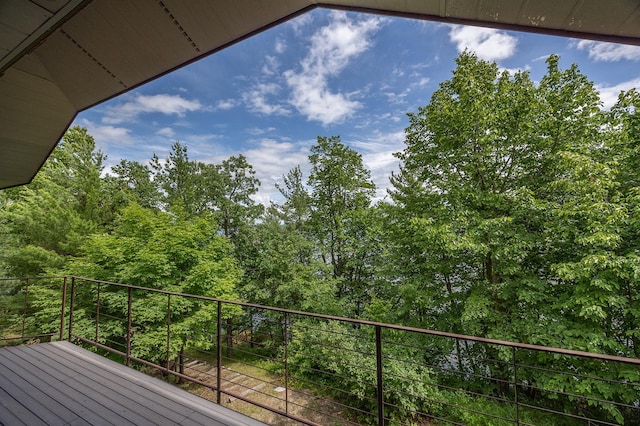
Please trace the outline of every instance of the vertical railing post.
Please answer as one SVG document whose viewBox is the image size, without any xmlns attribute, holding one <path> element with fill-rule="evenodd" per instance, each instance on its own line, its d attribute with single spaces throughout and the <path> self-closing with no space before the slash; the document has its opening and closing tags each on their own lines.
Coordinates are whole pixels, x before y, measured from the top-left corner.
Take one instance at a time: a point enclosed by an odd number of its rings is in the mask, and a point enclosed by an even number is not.
<svg viewBox="0 0 640 426">
<path fill-rule="evenodd" d="M 126 334 L 127 332 L 126 341 L 126 366 L 129 367 L 130 365 L 131 347 L 132 311 L 132 288 L 128 286 L 128 296 L 127 319 L 127 327 Z"/>
<path fill-rule="evenodd" d="M 98 283 L 97 291 L 96 304 L 96 312 L 95 333 L 95 342 L 98 343 L 99 333 L 100 311 L 100 295 L 101 285 L 102 284 Z"/>
<path fill-rule="evenodd" d="M 227 357 L 230 358 L 232 357 L 233 343 L 233 319 L 231 316 L 227 318 L 226 331 L 226 345 L 227 343 L 226 349 Z"/>
<path fill-rule="evenodd" d="M 25 278 L 25 285 L 23 291 L 24 298 L 23 299 L 23 312 L 22 323 L 21 338 L 24 338 L 25 334 L 25 326 L 27 315 L 28 294 L 29 282 L 29 278 Z"/>
<path fill-rule="evenodd" d="M 71 283 L 71 287 L 70 306 L 69 319 L 68 338 L 70 342 L 72 338 L 73 328 L 73 316 L 74 308 L 75 296 L 75 292 L 76 278 L 72 276 Z"/>
<path fill-rule="evenodd" d="M 255 345 L 254 344 L 253 336 L 254 330 L 254 316 L 253 312 L 254 312 L 251 308 L 249 311 L 249 319 L 250 325 L 249 323 L 250 329 L 249 340 L 250 348 L 253 349 Z"/>
<path fill-rule="evenodd" d="M 384 410 L 383 377 L 382 348 L 382 333 L 381 326 L 377 325 L 375 326 L 376 342 L 376 361 L 377 383 L 377 393 L 378 415 L 378 426 L 384 426 L 385 423 Z"/>
<path fill-rule="evenodd" d="M 171 307 L 171 294 L 167 294 L 167 314 L 166 312 L 167 320 L 167 336 L 166 343 L 167 347 L 166 354 L 166 367 L 168 371 L 170 368 L 170 333 L 171 321 L 170 317 Z M 167 372 L 167 378 L 169 373 Z"/>
<path fill-rule="evenodd" d="M 520 425 L 519 407 L 518 386 L 517 366 L 516 353 L 516 349 L 515 345 L 512 349 L 512 361 L 513 369 L 514 391 L 515 413 L 515 417 L 516 425 Z"/>
<path fill-rule="evenodd" d="M 285 381 L 285 412 L 288 416 L 289 412 L 289 382 L 288 359 L 288 342 L 289 316 L 288 312 L 285 312 L 284 325 L 284 341 L 285 357 L 284 361 Z"/>
<path fill-rule="evenodd" d="M 216 400 L 219 405 L 221 402 L 221 386 L 222 364 L 221 358 L 222 356 L 222 346 L 221 348 L 222 340 L 222 308 L 221 301 L 217 301 L 217 356 L 216 367 L 217 371 L 216 386 Z"/>
<path fill-rule="evenodd" d="M 67 277 L 65 276 L 63 280 L 62 290 L 61 311 L 60 321 L 59 336 L 59 340 L 62 341 L 64 337 L 65 310 L 66 305 L 67 283 Z"/>
</svg>

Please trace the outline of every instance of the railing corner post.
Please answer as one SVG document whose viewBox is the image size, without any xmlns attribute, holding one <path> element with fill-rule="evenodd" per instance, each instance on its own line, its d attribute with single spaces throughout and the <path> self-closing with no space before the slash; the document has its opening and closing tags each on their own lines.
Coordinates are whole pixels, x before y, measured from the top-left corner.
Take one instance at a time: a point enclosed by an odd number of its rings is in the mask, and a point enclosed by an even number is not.
<svg viewBox="0 0 640 426">
<path fill-rule="evenodd" d="M 98 283 L 96 301 L 96 315 L 94 339 L 97 344 L 98 342 L 99 337 L 100 315 L 100 297 L 101 285 L 102 284 Z"/>
<path fill-rule="evenodd" d="M 289 316 L 288 312 L 284 312 L 284 338 L 285 358 L 284 362 L 285 380 L 285 411 L 288 416 L 289 413 L 289 364 L 288 366 L 289 352 L 288 344 L 289 336 Z"/>
<path fill-rule="evenodd" d="M 217 301 L 217 354 L 216 367 L 217 371 L 216 386 L 216 400 L 218 404 L 221 404 L 221 386 L 222 364 L 221 358 L 222 356 L 222 335 L 221 337 L 222 329 L 222 308 L 221 301 Z"/>
<path fill-rule="evenodd" d="M 384 410 L 383 377 L 382 347 L 382 330 L 380 325 L 375 325 L 376 343 L 376 361 L 377 383 L 377 394 L 378 416 L 378 426 L 384 426 L 385 423 Z"/>
<path fill-rule="evenodd" d="M 128 296 L 127 319 L 127 326 L 126 349 L 126 366 L 129 367 L 130 365 L 131 352 L 132 318 L 132 287 L 128 286 Z"/>
<path fill-rule="evenodd" d="M 25 338 L 25 329 L 26 321 L 28 313 L 28 300 L 29 284 L 29 280 L 28 276 L 25 280 L 25 284 L 23 290 L 23 311 L 22 315 L 21 338 Z"/>
<path fill-rule="evenodd" d="M 68 338 L 70 342 L 72 338 L 73 328 L 73 314 L 74 310 L 76 279 L 74 275 L 71 279 L 71 288 L 70 305 L 68 334 Z"/>
<path fill-rule="evenodd" d="M 518 388 L 517 364 L 516 353 L 517 347 L 512 346 L 512 361 L 513 369 L 514 391 L 515 415 L 516 425 L 520 425 L 519 405 Z"/>
<path fill-rule="evenodd" d="M 171 330 L 171 294 L 167 294 L 167 305 L 166 320 L 167 328 L 166 351 L 166 360 L 167 376 L 169 376 L 170 364 L 170 357 L 171 353 L 170 349 L 171 343 L 171 336 L 170 338 Z"/>
<path fill-rule="evenodd" d="M 65 312 L 66 305 L 67 289 L 67 275 L 63 279 L 62 289 L 61 312 L 60 320 L 59 335 L 59 339 L 61 342 L 64 338 L 64 334 Z"/>
</svg>

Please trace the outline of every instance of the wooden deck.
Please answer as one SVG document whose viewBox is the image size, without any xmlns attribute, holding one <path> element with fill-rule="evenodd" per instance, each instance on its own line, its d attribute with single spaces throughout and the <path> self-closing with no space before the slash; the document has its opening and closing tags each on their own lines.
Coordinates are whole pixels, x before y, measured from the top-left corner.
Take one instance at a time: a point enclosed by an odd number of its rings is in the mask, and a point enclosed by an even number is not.
<svg viewBox="0 0 640 426">
<path fill-rule="evenodd" d="M 164 382 L 90 352 L 68 342 L 47 343 L 0 348 L 0 424 L 9 426 L 18 425 L 181 425 L 187 426 L 208 425 L 259 426 L 263 423 L 237 413 Z"/>
</svg>

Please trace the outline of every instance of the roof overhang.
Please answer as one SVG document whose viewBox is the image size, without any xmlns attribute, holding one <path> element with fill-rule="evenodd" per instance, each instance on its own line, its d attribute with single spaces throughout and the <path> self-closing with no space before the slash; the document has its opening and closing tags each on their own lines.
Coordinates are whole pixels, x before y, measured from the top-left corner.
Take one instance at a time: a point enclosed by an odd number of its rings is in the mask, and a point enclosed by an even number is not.
<svg viewBox="0 0 640 426">
<path fill-rule="evenodd" d="M 341 0 L 318 2 L 310 0 L 247 0 L 241 1 L 183 0 L 5 0 L 0 3 L 0 189 L 30 182 L 49 155 L 78 112 L 111 98 L 316 7 L 327 7 L 408 17 L 443 22 L 465 24 L 630 44 L 640 45 L 640 3 L 636 0 L 412 0 Z"/>
</svg>

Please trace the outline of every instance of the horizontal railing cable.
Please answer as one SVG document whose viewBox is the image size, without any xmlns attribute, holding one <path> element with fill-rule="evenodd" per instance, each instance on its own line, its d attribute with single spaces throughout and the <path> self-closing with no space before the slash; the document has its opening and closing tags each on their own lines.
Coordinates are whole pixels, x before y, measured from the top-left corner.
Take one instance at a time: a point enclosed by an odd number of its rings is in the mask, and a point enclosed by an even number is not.
<svg viewBox="0 0 640 426">
<path fill-rule="evenodd" d="M 211 389 L 219 402 L 222 395 L 307 425 L 330 423 L 355 424 L 377 422 L 381 424 L 465 424 L 468 417 L 491 423 L 503 422 L 522 426 L 557 419 L 605 426 L 618 425 L 620 416 L 626 416 L 630 425 L 640 416 L 640 388 L 635 371 L 640 365 L 640 359 L 514 342 L 274 307 L 74 276 L 53 277 L 0 278 L 0 308 L 4 300 L 16 306 L 15 312 L 0 319 L 0 341 L 6 340 L 12 326 L 21 340 L 29 333 L 39 339 L 64 335 L 63 327 L 68 319 L 67 339 L 110 353 L 142 368 L 154 368 L 164 376 Z M 31 285 L 42 285 L 61 292 L 59 332 L 39 334 L 31 317 L 39 314 L 38 305 L 32 303 Z M 191 321 L 192 329 L 183 328 L 191 314 L 211 303 L 202 320 Z"/>
</svg>

